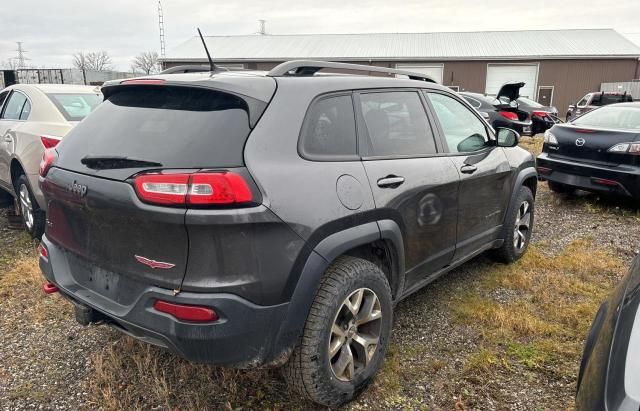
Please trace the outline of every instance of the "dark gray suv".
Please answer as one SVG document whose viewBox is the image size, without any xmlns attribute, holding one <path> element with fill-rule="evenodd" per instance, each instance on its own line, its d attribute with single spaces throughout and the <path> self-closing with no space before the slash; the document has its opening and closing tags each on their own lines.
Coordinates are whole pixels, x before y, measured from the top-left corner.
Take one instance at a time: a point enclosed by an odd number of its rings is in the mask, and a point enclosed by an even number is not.
<svg viewBox="0 0 640 411">
<path fill-rule="evenodd" d="M 382 363 L 389 342 L 394 304 L 448 271 L 487 250 L 504 262 L 516 261 L 527 249 L 532 229 L 537 178 L 532 155 L 516 146 L 518 134 L 508 129 L 493 130 L 472 107 L 452 91 L 414 73 L 336 63 L 298 61 L 281 64 L 268 73 L 247 71 L 174 74 L 108 83 L 102 90 L 106 100 L 55 148 L 44 153 L 40 181 L 49 209 L 40 252 L 46 292 L 59 292 L 74 303 L 78 322 L 108 324 L 131 336 L 168 349 L 189 360 L 242 367 L 281 366 L 291 386 L 309 399 L 331 407 L 350 400 L 368 384 Z M 316 73 L 328 69 L 371 71 L 379 76 Z"/>
</svg>

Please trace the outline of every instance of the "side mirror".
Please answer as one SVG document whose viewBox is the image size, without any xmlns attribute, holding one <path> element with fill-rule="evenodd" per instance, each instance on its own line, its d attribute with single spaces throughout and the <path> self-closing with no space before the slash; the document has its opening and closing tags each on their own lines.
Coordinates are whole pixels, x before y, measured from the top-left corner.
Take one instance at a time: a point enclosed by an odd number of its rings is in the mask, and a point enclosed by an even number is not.
<svg viewBox="0 0 640 411">
<path fill-rule="evenodd" d="M 497 128 L 497 145 L 500 147 L 513 147 L 517 146 L 520 138 L 520 135 L 515 130 L 507 128 Z"/>
<path fill-rule="evenodd" d="M 457 146 L 457 152 L 471 152 L 478 151 L 484 148 L 487 144 L 485 138 L 478 134 L 473 134 L 460 142 Z"/>
</svg>

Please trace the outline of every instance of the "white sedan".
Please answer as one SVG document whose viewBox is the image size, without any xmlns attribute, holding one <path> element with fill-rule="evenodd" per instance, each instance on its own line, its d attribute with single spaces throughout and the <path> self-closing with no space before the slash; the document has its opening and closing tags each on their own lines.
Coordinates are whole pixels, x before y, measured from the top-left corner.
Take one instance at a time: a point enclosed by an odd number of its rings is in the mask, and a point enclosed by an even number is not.
<svg viewBox="0 0 640 411">
<path fill-rule="evenodd" d="M 43 197 L 38 185 L 38 168 L 45 149 L 54 147 L 68 132 L 73 127 L 102 102 L 102 96 L 99 87 L 91 86 L 48 84 L 17 84 L 6 88 L 0 92 L 0 188 L 18 199 L 16 203 L 23 219 L 26 230 L 34 237 L 40 237 L 44 231 L 45 217 Z"/>
</svg>

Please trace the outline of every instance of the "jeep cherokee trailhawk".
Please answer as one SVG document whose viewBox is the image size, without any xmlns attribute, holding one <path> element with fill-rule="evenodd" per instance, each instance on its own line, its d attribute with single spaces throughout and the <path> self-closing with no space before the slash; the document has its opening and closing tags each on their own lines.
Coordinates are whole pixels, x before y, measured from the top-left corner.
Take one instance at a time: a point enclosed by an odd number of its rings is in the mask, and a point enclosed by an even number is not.
<svg viewBox="0 0 640 411">
<path fill-rule="evenodd" d="M 419 74 L 374 67 L 311 61 L 294 61 L 281 64 L 269 72 L 244 71 L 171 74 L 106 83 L 103 103 L 42 159 L 40 183 L 49 208 L 39 256 L 47 293 L 58 291 L 75 304 L 77 320 L 84 324 L 105 323 L 133 337 L 168 349 L 189 360 L 242 367 L 282 366 L 291 387 L 316 402 L 333 407 L 354 398 L 377 373 L 389 344 L 394 304 L 453 268 L 487 250 L 505 263 L 516 260 L 526 251 L 532 230 L 537 179 L 533 156 L 517 146 L 518 134 L 508 129 L 493 130 L 463 98 Z M 321 69 L 332 69 L 343 73 L 320 74 Z"/>
</svg>

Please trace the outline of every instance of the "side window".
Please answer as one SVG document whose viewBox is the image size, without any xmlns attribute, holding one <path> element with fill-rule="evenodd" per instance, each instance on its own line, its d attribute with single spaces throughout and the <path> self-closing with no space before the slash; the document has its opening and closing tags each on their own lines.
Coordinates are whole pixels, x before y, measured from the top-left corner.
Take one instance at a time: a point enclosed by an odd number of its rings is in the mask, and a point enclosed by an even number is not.
<svg viewBox="0 0 640 411">
<path fill-rule="evenodd" d="M 2 111 L 3 103 L 4 103 L 6 99 L 9 94 L 10 91 L 6 91 L 1 93 L 0 94 L 0 114 Z"/>
<path fill-rule="evenodd" d="M 587 105 L 589 95 L 587 95 L 583 97 L 577 104 L 578 107 L 583 107 Z"/>
<path fill-rule="evenodd" d="M 369 140 L 366 149 L 368 155 L 379 156 L 408 155 L 423 155 L 436 153 L 435 142 L 423 105 L 417 92 L 410 91 L 406 92 L 386 92 L 364 93 L 360 95 L 361 108 Z"/>
<path fill-rule="evenodd" d="M 351 95 L 342 95 L 323 98 L 313 103 L 304 122 L 300 147 L 302 155 L 313 157 L 328 157 L 332 159 L 341 157 L 352 158 L 357 154 L 357 144 L 355 118 Z"/>
<path fill-rule="evenodd" d="M 20 115 L 20 120 L 27 120 L 31 111 L 31 105 L 29 101 L 27 100 L 26 100 L 23 107 L 22 111 Z"/>
<path fill-rule="evenodd" d="M 489 140 L 486 128 L 483 122 L 466 107 L 454 98 L 442 94 L 434 93 L 427 93 L 443 131 L 450 152 L 471 152 L 483 149 L 488 145 Z"/>
<path fill-rule="evenodd" d="M 2 116 L 3 119 L 9 119 L 16 120 L 20 119 L 20 115 L 22 111 L 24 105 L 27 100 L 26 96 L 18 92 L 14 92 L 10 96 L 3 113 Z"/>
</svg>

